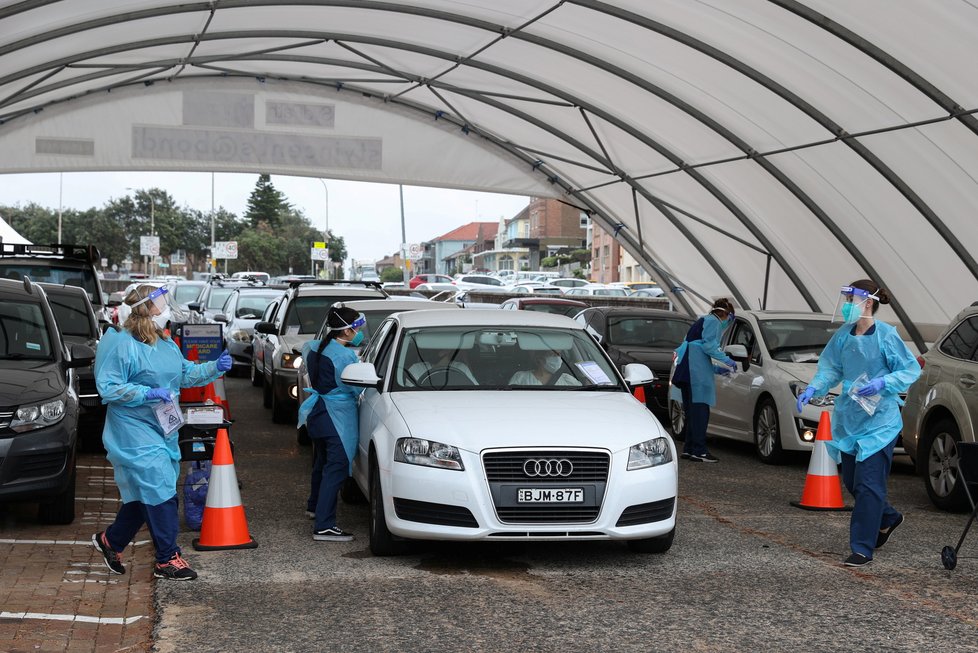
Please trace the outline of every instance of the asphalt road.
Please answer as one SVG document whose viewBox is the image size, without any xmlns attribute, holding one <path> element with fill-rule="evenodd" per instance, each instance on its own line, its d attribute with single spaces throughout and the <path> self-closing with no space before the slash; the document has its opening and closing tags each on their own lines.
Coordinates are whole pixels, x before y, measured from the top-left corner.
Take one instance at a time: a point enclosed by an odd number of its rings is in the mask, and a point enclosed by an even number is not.
<svg viewBox="0 0 978 653">
<path fill-rule="evenodd" d="M 807 456 L 783 467 L 764 466 L 744 446 L 715 442 L 710 446 L 722 462 L 712 465 L 680 461 L 680 498 L 677 534 L 673 548 L 665 555 L 640 555 L 616 543 L 469 544 L 425 543 L 403 557 L 374 558 L 367 549 L 367 507 L 340 505 L 340 524 L 357 535 L 352 543 L 314 543 L 303 506 L 308 489 L 309 450 L 296 444 L 294 428 L 272 425 L 269 412 L 261 407 L 260 392 L 243 379 L 229 379 L 228 390 L 234 420 L 235 466 L 250 529 L 260 548 L 245 551 L 193 552 L 190 532 L 180 536 L 188 558 L 201 575 L 195 583 L 157 583 L 155 648 L 162 653 L 189 651 L 759 651 L 869 651 L 978 650 L 978 528 L 966 539 L 956 571 L 945 571 L 939 559 L 942 546 L 956 543 L 967 517 L 934 510 L 906 457 L 897 457 L 890 483 L 891 500 L 907 520 L 867 569 L 851 570 L 840 565 L 848 550 L 848 513 L 808 512 L 789 506 L 800 497 L 807 470 Z"/>
</svg>

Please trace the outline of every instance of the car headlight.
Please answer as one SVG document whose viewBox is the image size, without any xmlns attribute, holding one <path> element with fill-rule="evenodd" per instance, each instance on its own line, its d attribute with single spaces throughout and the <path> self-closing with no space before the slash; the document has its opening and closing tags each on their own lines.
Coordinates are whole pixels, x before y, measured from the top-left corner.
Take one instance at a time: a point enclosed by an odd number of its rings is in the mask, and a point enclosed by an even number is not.
<svg viewBox="0 0 978 653">
<path fill-rule="evenodd" d="M 415 438 L 399 438 L 395 445 L 394 460 L 398 462 L 461 471 L 465 469 L 457 448 L 439 442 Z"/>
<path fill-rule="evenodd" d="M 627 466 L 627 471 L 644 469 L 668 463 L 673 460 L 671 450 L 666 437 L 658 437 L 632 446 L 629 451 L 629 456 Z"/>
<path fill-rule="evenodd" d="M 16 432 L 25 432 L 50 426 L 60 421 L 65 416 L 65 401 L 59 398 L 45 403 L 19 407 L 16 411 L 13 419 L 10 424 L 10 428 Z"/>
<path fill-rule="evenodd" d="M 245 343 L 250 343 L 252 337 L 250 333 L 244 330 L 239 329 L 234 331 L 230 335 L 230 339 L 236 342 Z"/>
<path fill-rule="evenodd" d="M 828 393 L 822 397 L 812 397 L 808 404 L 815 406 L 833 406 L 838 395 L 833 393 Z M 796 382 L 791 382 L 789 385 L 792 393 L 796 398 L 801 395 L 807 386 L 807 384 L 803 384 Z"/>
<path fill-rule="evenodd" d="M 302 359 L 301 355 L 289 352 L 287 353 L 283 353 L 281 357 L 281 367 L 288 369 L 298 369 L 302 363 Z"/>
</svg>

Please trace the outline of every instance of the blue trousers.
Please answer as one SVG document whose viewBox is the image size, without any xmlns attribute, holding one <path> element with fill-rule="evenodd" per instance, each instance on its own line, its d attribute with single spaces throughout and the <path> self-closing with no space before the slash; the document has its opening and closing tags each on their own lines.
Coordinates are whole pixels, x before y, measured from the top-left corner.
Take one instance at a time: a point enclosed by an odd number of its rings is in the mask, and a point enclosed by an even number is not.
<svg viewBox="0 0 978 653">
<path fill-rule="evenodd" d="M 123 504 L 118 512 L 114 522 L 105 531 L 108 543 L 114 551 L 121 552 L 128 546 L 144 523 L 148 526 L 155 549 L 157 563 L 165 563 L 182 550 L 175 544 L 179 528 L 178 505 L 177 495 L 170 499 L 158 505 L 149 505 L 136 501 Z"/>
<path fill-rule="evenodd" d="M 708 453 L 706 442 L 706 436 L 710 413 L 710 406 L 705 403 L 693 402 L 691 388 L 687 383 L 678 384 L 681 391 L 685 414 L 684 433 L 684 445 L 683 452 L 692 455 L 702 455 Z"/>
<path fill-rule="evenodd" d="M 311 480 L 311 492 L 307 502 L 307 509 L 315 513 L 314 530 L 319 531 L 336 526 L 336 517 L 338 494 L 348 476 L 350 462 L 340 438 L 336 436 L 328 436 L 324 438 L 313 438 L 314 458 Z"/>
<path fill-rule="evenodd" d="M 891 466 L 896 437 L 888 445 L 863 461 L 857 463 L 853 455 L 842 453 L 842 479 L 847 489 L 856 499 L 850 522 L 850 545 L 852 552 L 861 554 L 872 559 L 878 532 L 881 529 L 888 528 L 899 520 L 901 514 L 891 506 L 887 499 L 887 481 Z"/>
</svg>

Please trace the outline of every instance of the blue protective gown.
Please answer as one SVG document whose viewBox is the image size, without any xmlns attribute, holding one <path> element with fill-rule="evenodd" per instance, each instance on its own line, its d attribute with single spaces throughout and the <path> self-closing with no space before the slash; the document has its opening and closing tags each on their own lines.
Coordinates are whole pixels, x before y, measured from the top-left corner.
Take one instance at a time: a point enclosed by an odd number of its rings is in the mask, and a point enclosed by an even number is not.
<svg viewBox="0 0 978 653">
<path fill-rule="evenodd" d="M 157 401 L 147 401 L 145 395 L 151 388 L 168 388 L 174 397 L 178 397 L 180 388 L 206 385 L 221 376 L 214 361 L 200 364 L 186 360 L 173 340 L 161 338 L 152 346 L 136 340 L 129 332 L 110 329 L 102 336 L 95 360 L 95 377 L 98 390 L 107 409 L 102 439 L 124 504 L 135 501 L 152 506 L 163 503 L 176 496 L 180 455 L 177 430 L 165 437 L 153 409 Z"/>
<path fill-rule="evenodd" d="M 721 321 L 713 312 L 701 317 L 701 333 L 696 332 L 700 330 L 695 323 L 683 343 L 675 351 L 678 366 L 673 378 L 675 382 L 688 382 L 691 388 L 692 403 L 703 403 L 713 407 L 716 403 L 715 384 L 714 376 L 717 370 L 712 361 L 724 361 L 730 357 L 719 349 L 722 336 L 730 321 Z"/>
<path fill-rule="evenodd" d="M 838 383 L 842 382 L 842 393 L 835 401 L 832 419 L 832 441 L 826 443 L 827 449 L 838 463 L 842 453 L 852 454 L 859 463 L 887 446 L 898 435 L 902 428 L 900 409 L 902 402 L 898 395 L 905 392 L 921 373 L 920 365 L 891 325 L 877 321 L 873 329 L 860 336 L 852 335 L 854 325 L 843 325 L 830 339 L 819 358 L 816 375 L 808 386 L 815 388 L 815 396 L 823 396 Z M 848 393 L 853 383 L 863 372 L 870 380 L 883 376 L 885 385 L 874 414 L 870 416 Z"/>
<path fill-rule="evenodd" d="M 360 361 L 354 351 L 333 339 L 319 354 L 320 340 L 309 341 L 303 346 L 302 355 L 307 367 L 312 387 L 304 389 L 312 394 L 301 404 L 298 413 L 298 426 L 306 425 L 310 438 L 339 437 L 350 462 L 350 473 L 352 473 L 352 462 L 356 454 L 359 437 L 359 427 L 357 398 L 364 389 L 345 384 L 341 379 L 341 375 L 346 366 Z"/>
</svg>

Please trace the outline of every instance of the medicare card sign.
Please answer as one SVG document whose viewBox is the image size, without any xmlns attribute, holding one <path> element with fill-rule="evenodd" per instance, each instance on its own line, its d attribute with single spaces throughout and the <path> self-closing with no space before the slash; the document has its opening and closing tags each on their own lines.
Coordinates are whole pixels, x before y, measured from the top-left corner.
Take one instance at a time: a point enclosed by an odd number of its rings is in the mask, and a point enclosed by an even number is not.
<svg viewBox="0 0 978 653">
<path fill-rule="evenodd" d="M 185 359 L 193 349 L 197 349 L 198 362 L 216 361 L 219 357 L 223 350 L 222 324 L 204 324 L 200 325 L 184 325 L 182 329 L 181 348 Z"/>
</svg>

